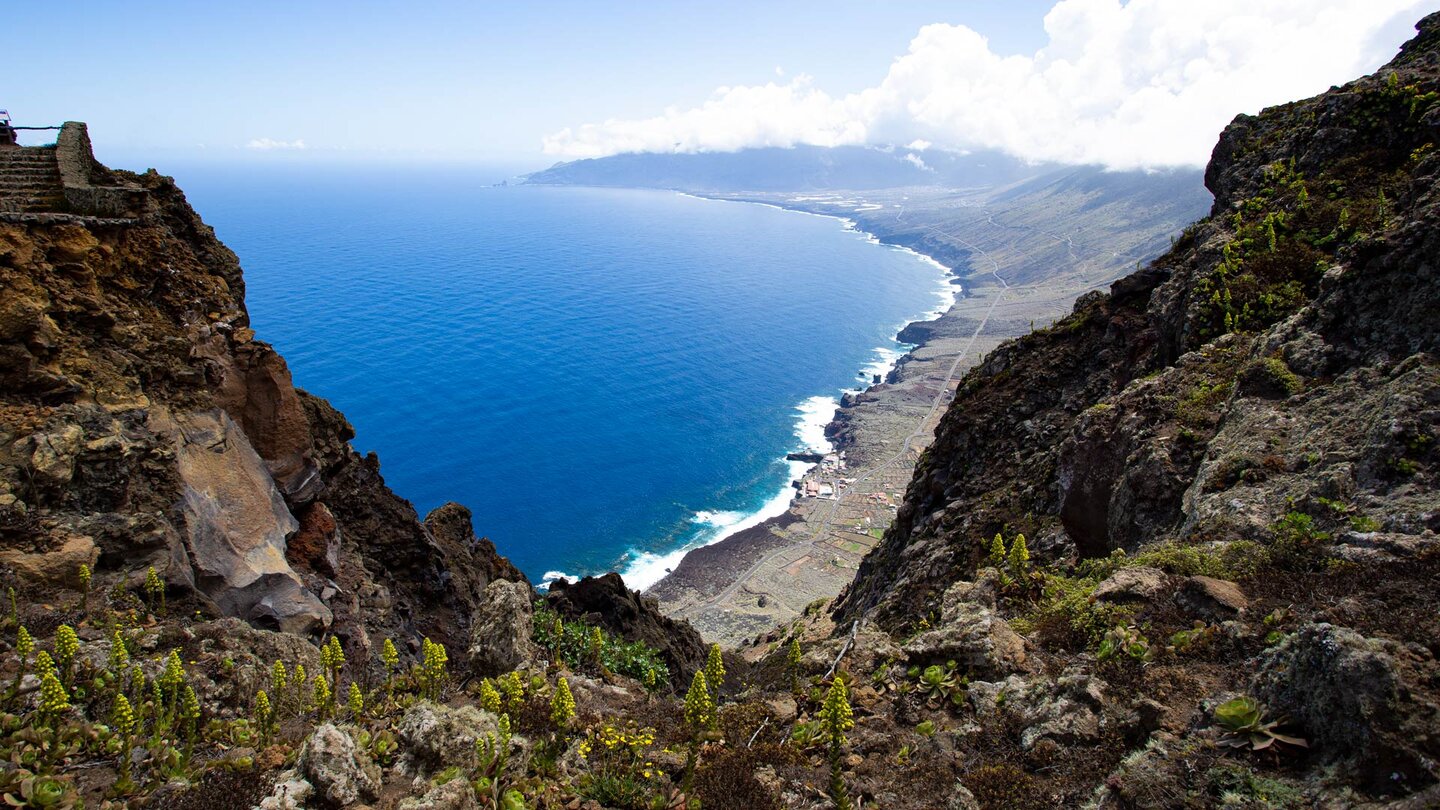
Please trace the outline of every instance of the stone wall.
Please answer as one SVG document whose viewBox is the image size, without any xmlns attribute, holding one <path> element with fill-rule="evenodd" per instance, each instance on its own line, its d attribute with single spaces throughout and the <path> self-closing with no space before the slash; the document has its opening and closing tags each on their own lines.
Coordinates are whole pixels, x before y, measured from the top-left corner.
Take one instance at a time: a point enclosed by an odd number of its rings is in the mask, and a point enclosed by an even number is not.
<svg viewBox="0 0 1440 810">
<path fill-rule="evenodd" d="M 63 124 L 56 145 L 56 155 L 67 206 L 73 213 L 104 217 L 132 217 L 142 213 L 149 207 L 148 192 L 137 186 L 122 185 L 116 182 L 110 172 L 95 160 L 86 124 L 74 121 Z"/>
</svg>

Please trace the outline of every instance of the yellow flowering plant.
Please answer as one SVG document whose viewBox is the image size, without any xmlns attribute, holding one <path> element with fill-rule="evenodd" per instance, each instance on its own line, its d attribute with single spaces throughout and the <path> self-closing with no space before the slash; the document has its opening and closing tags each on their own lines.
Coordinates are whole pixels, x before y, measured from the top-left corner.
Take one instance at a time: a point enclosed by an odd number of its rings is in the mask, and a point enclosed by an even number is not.
<svg viewBox="0 0 1440 810">
<path fill-rule="evenodd" d="M 651 753 L 657 736 L 653 728 L 640 726 L 632 720 L 622 724 L 607 719 L 598 726 L 589 728 L 577 747 L 577 753 L 585 763 L 585 775 L 579 786 L 581 795 L 607 806 L 626 807 L 649 806 L 667 785 L 664 775 L 655 765 Z"/>
</svg>

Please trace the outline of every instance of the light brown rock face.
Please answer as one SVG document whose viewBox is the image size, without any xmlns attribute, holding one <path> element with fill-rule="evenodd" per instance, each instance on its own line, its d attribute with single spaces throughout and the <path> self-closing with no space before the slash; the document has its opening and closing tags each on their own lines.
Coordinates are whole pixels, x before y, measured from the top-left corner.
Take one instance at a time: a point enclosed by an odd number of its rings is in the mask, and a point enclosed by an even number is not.
<svg viewBox="0 0 1440 810">
<path fill-rule="evenodd" d="M 24 579 L 33 582 L 57 585 L 75 585 L 81 564 L 94 567 L 99 557 L 99 551 L 93 539 L 87 536 L 73 536 L 63 539 L 57 547 L 30 553 L 16 549 L 0 549 L 0 564 L 11 568 Z"/>
<path fill-rule="evenodd" d="M 286 559 L 286 538 L 299 528 L 263 463 L 242 432 L 224 411 L 197 412 L 169 420 L 164 414 L 153 414 L 158 429 L 172 436 L 182 487 L 182 509 L 197 586 L 227 613 L 289 632 L 307 634 L 329 627 L 332 613 L 303 584 Z"/>
</svg>

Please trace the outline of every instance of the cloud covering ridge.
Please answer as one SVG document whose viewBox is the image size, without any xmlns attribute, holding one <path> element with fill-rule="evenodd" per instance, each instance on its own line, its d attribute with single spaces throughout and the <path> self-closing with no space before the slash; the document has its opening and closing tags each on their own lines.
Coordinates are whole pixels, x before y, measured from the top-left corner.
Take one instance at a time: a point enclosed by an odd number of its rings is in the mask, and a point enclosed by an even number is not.
<svg viewBox="0 0 1440 810">
<path fill-rule="evenodd" d="M 965 26 L 940 23 L 923 26 L 877 85 L 837 97 L 815 88 L 810 76 L 801 75 L 785 83 L 719 88 L 698 107 L 673 107 L 649 119 L 613 119 L 561 130 L 544 138 L 545 152 L 571 158 L 597 157 L 624 152 L 696 152 L 810 144 L 820 146 L 924 142 L 951 149 L 996 148 L 1027 160 L 1102 164 L 1116 169 L 1204 165 L 1220 129 L 1236 114 L 1315 94 L 1387 62 L 1427 4 L 1410 0 L 1206 0 L 1060 0 L 1044 18 L 1047 46 L 1031 55 L 997 55 L 983 35 Z"/>
</svg>

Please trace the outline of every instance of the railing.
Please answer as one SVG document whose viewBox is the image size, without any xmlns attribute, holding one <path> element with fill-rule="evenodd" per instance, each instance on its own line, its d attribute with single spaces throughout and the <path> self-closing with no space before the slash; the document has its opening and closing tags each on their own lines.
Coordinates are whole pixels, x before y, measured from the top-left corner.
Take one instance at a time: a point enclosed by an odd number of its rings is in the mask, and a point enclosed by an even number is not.
<svg viewBox="0 0 1440 810">
<path fill-rule="evenodd" d="M 59 125 L 53 126 L 21 126 L 0 124 L 0 144 L 7 144 L 14 143 L 25 146 L 54 146 L 55 140 L 48 143 L 19 143 L 18 131 L 58 131 L 63 130 L 63 126 Z"/>
</svg>

